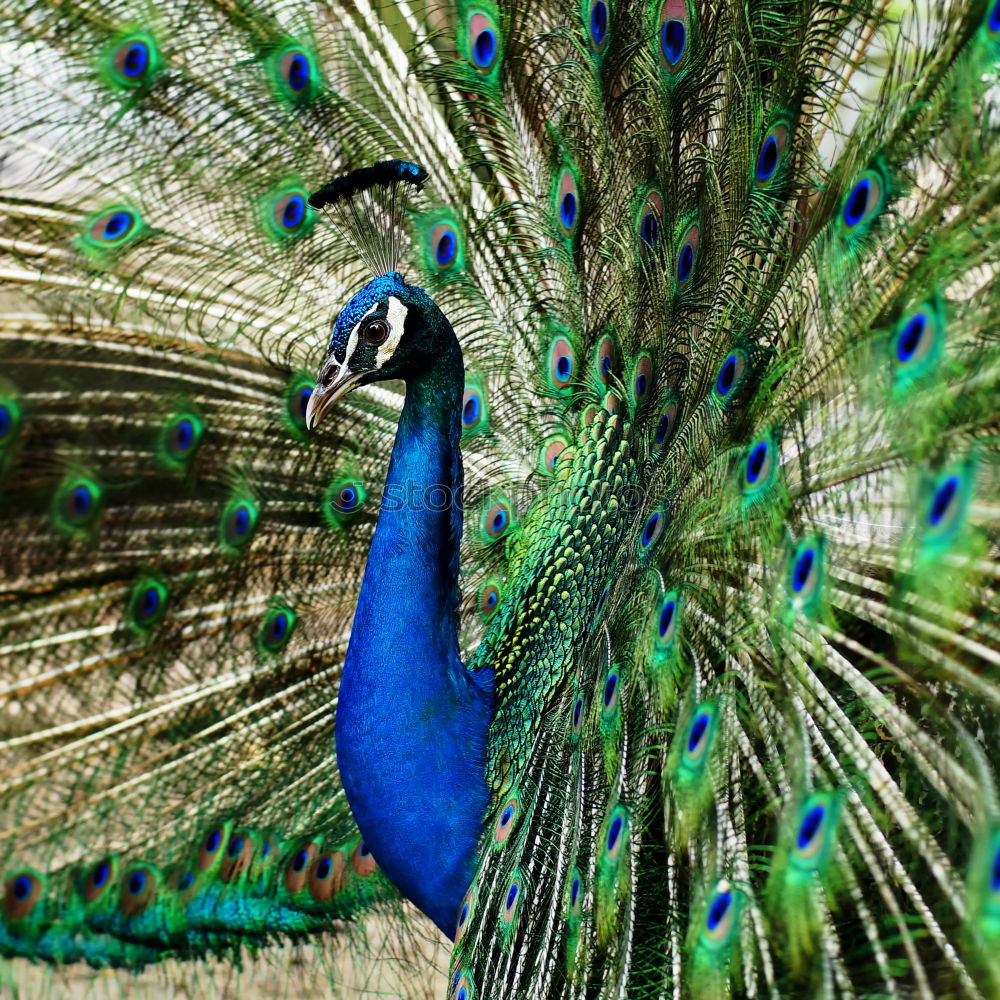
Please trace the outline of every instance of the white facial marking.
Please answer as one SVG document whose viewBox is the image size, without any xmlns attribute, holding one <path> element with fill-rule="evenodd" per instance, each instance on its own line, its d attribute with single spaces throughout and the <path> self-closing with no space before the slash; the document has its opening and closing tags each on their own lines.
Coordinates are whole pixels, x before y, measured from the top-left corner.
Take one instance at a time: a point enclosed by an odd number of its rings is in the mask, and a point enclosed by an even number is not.
<svg viewBox="0 0 1000 1000">
<path fill-rule="evenodd" d="M 388 361 L 397 348 L 405 328 L 405 321 L 408 310 L 401 300 L 393 296 L 388 296 L 387 320 L 390 326 L 390 334 L 386 341 L 378 349 L 376 360 L 377 367 L 382 368 Z"/>
</svg>

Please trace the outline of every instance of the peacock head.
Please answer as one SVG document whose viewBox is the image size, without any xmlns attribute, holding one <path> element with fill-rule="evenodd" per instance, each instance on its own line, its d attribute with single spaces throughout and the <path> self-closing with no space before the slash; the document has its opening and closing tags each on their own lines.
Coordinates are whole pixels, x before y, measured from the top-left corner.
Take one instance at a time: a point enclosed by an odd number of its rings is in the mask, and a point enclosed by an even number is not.
<svg viewBox="0 0 1000 1000">
<path fill-rule="evenodd" d="M 422 288 L 407 284 L 402 274 L 393 271 L 375 278 L 351 299 L 335 320 L 326 358 L 317 376 L 315 389 L 310 397 L 305 417 L 307 428 L 315 428 L 337 400 L 355 387 L 389 379 L 409 379 L 426 371 L 455 338 L 450 326 L 438 307 Z"/>
</svg>

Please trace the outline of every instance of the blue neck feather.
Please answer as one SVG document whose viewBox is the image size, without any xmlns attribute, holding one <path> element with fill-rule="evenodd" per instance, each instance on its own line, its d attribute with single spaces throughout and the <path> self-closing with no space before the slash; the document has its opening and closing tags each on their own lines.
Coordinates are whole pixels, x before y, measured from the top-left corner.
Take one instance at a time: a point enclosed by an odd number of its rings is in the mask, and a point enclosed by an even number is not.
<svg viewBox="0 0 1000 1000">
<path fill-rule="evenodd" d="M 443 317 L 434 341 L 442 346 L 431 368 L 408 379 L 406 399 L 397 430 L 382 504 L 362 584 L 339 692 L 336 720 L 337 758 L 345 792 L 364 840 L 388 878 L 449 936 L 454 936 L 458 907 L 473 876 L 475 853 L 489 799 L 485 776 L 487 733 L 493 710 L 492 679 L 486 670 L 470 674 L 461 663 L 457 639 L 458 567 L 462 526 L 461 497 L 460 413 L 464 379 L 461 351 L 454 333 Z"/>
</svg>

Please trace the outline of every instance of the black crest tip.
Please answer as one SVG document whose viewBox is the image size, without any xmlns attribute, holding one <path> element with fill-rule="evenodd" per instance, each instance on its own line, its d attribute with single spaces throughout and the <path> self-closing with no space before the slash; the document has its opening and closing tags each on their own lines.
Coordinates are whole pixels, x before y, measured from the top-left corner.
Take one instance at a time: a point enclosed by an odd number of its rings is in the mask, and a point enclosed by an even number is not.
<svg viewBox="0 0 1000 1000">
<path fill-rule="evenodd" d="M 334 205 L 343 200 L 347 200 L 369 189 L 379 187 L 384 188 L 401 183 L 409 184 L 420 190 L 429 175 L 422 167 L 397 159 L 379 162 L 369 167 L 362 168 L 336 178 L 310 196 L 308 202 L 311 207 L 318 210 Z"/>
</svg>

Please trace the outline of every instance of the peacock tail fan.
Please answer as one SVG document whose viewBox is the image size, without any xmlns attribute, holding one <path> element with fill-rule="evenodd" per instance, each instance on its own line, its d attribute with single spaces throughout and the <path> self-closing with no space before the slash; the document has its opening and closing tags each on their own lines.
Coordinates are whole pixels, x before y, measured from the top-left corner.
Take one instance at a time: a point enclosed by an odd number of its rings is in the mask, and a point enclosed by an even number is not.
<svg viewBox="0 0 1000 1000">
<path fill-rule="evenodd" d="M 994 1 L 577 0 L 348 3 L 15 0 L 0 11 L 0 962 L 3 990 L 61 994 L 68 966 L 122 994 L 168 982 L 200 997 L 229 982 L 240 995 L 359 993 L 484 997 L 1000 998 L 1000 617 L 1000 298 L 996 288 L 1000 241 L 1000 5 Z M 374 273 L 397 272 L 427 291 L 455 329 L 466 365 L 460 420 L 464 491 L 459 639 L 464 663 L 496 679 L 485 774 L 491 796 L 452 943 L 400 895 L 366 846 L 348 804 L 333 748 L 338 687 L 405 390 L 400 381 L 358 387 L 317 430 L 307 417 L 331 318 Z"/>
</svg>

